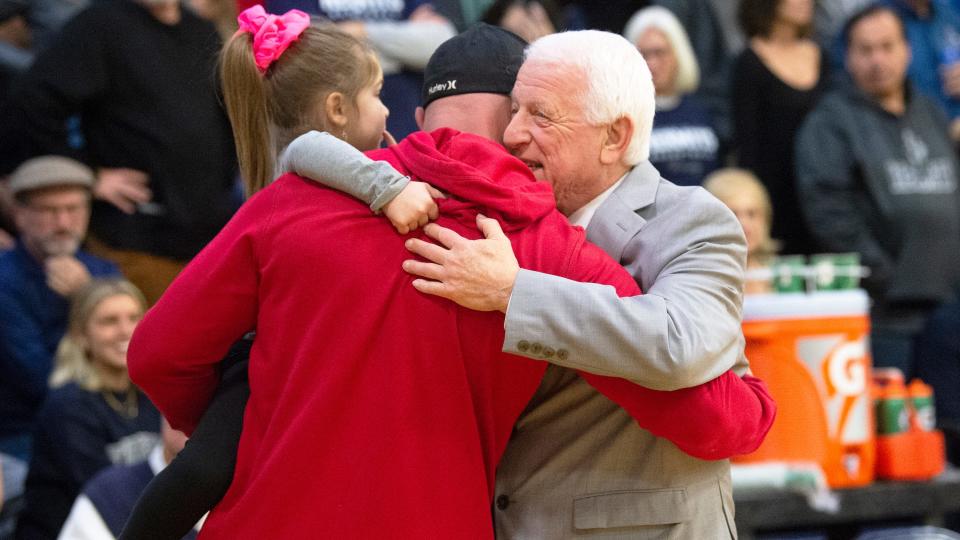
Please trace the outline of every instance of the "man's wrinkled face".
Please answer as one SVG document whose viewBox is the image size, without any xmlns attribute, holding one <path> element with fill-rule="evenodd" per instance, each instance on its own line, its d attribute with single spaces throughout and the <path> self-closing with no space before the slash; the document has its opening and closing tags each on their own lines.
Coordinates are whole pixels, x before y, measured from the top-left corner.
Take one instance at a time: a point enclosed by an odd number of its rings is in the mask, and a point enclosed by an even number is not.
<svg viewBox="0 0 960 540">
<path fill-rule="evenodd" d="M 848 70 L 857 86 L 866 93 L 880 100 L 903 88 L 910 59 L 910 50 L 903 33 L 903 29 L 895 14 L 883 10 L 859 21 L 850 31 L 849 43 L 846 61 Z"/>
<path fill-rule="evenodd" d="M 604 139 L 605 126 L 588 123 L 582 103 L 587 90 L 584 74 L 579 69 L 535 60 L 524 63 L 519 71 L 512 95 L 512 119 L 504 134 L 504 144 L 510 152 L 528 165 L 537 179 L 549 182 L 553 187 L 559 210 L 567 215 L 577 210 L 580 204 L 576 201 L 589 200 L 601 175 L 600 153 Z"/>
<path fill-rule="evenodd" d="M 77 251 L 87 231 L 90 213 L 90 196 L 85 188 L 64 186 L 42 189 L 28 194 L 25 200 L 16 207 L 15 220 L 23 241 L 31 252 L 47 257 L 61 255 L 72 255 Z"/>
</svg>

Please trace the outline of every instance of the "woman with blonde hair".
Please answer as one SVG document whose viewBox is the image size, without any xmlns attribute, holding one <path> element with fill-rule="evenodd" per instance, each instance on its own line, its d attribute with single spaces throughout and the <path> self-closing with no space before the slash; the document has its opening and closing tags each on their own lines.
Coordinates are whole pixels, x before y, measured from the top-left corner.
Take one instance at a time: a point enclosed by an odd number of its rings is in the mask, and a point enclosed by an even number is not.
<svg viewBox="0 0 960 540">
<path fill-rule="evenodd" d="M 155 407 L 131 382 L 127 372 L 127 348 L 134 329 L 145 312 L 146 304 L 141 292 L 129 282 L 122 280 L 95 280 L 78 294 L 72 301 L 67 332 L 59 346 L 50 382 L 52 389 L 38 415 L 34 452 L 25 487 L 26 508 L 19 521 L 17 538 L 55 538 L 82 486 L 99 471 L 113 464 L 131 464 L 145 459 L 158 439 L 160 416 Z"/>
<path fill-rule="evenodd" d="M 699 86 L 700 78 L 699 67 L 687 34 L 679 21 L 667 8 L 653 6 L 638 11 L 629 21 L 623 35 L 638 48 L 647 63 L 652 75 L 656 94 L 656 112 L 650 146 L 650 160 L 663 177 L 679 185 L 699 185 L 705 176 L 720 166 L 720 144 L 713 118 L 707 109 L 692 96 Z"/>
<path fill-rule="evenodd" d="M 748 249 L 747 276 L 744 293 L 749 294 L 769 292 L 771 288 L 770 277 L 752 278 L 764 272 L 755 272 L 768 267 L 778 252 L 779 243 L 771 238 L 770 231 L 773 215 L 772 205 L 766 189 L 758 178 L 748 170 L 735 168 L 725 168 L 712 173 L 704 182 L 703 187 L 731 209 L 743 227 Z"/>
</svg>

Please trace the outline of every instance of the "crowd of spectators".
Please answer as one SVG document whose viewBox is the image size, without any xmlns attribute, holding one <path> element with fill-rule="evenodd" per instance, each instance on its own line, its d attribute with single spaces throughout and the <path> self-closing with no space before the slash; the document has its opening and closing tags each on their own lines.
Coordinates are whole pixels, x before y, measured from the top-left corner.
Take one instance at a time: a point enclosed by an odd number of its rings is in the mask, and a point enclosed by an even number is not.
<svg viewBox="0 0 960 540">
<path fill-rule="evenodd" d="M 425 62 L 439 44 L 479 19 L 503 26 L 530 41 L 559 30 L 594 28 L 620 33 L 637 46 L 651 70 L 658 100 L 650 159 L 666 179 L 682 185 L 703 185 L 731 208 L 742 222 L 750 248 L 749 268 L 763 268 L 777 254 L 857 252 L 870 273 L 863 283 L 871 296 L 872 350 L 875 365 L 900 367 L 908 377 L 921 375 L 935 387 L 940 422 L 954 459 L 960 459 L 960 303 L 960 195 L 957 144 L 960 139 L 960 0 L 620 0 L 612 3 L 565 0 L 265 0 L 268 12 L 299 8 L 371 43 L 385 74 L 382 98 L 390 110 L 388 129 L 398 139 L 415 130 Z M 128 298 L 136 312 L 153 303 L 187 262 L 219 231 L 242 201 L 231 132 L 222 107 L 215 70 L 220 44 L 236 30 L 236 13 L 254 0 L 0 0 L 0 458 L 5 498 L 27 492 L 19 538 L 54 538 L 79 493 L 64 538 L 100 513 L 104 530 L 116 535 L 125 510 L 103 508 L 102 493 L 146 482 L 176 450 L 173 442 L 139 465 L 153 446 L 160 420 L 148 401 L 118 375 L 115 384 L 94 383 L 77 372 L 54 367 L 73 340 L 81 365 L 99 366 L 87 323 L 103 302 L 102 278 L 123 276 L 133 284 L 109 282 L 107 298 Z M 55 490 L 59 501 L 39 512 L 31 500 L 53 500 Z M 747 283 L 748 292 L 769 292 L 769 284 Z M 12 527 L 0 521 L 0 539 Z M 75 319 L 68 325 L 71 301 Z"/>
</svg>

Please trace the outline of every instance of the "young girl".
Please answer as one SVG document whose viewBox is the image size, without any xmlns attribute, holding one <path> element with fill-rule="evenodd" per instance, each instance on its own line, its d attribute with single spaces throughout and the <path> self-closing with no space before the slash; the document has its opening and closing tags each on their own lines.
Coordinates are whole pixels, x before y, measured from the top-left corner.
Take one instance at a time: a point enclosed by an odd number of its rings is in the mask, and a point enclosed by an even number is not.
<svg viewBox="0 0 960 540">
<path fill-rule="evenodd" d="M 227 109 L 230 117 L 248 195 L 258 192 L 276 176 L 276 153 L 304 131 L 315 130 L 330 133 L 360 151 L 379 147 L 385 135 L 393 143 L 384 126 L 389 112 L 379 99 L 383 76 L 373 52 L 362 43 L 330 26 L 311 25 L 308 15 L 294 10 L 281 17 L 264 13 L 262 6 L 253 6 L 238 17 L 241 29 L 225 46 L 221 58 L 221 73 Z M 171 464 L 154 479 L 140 499 L 120 538 L 137 539 L 181 538 L 224 496 L 233 476 L 244 408 L 249 394 L 247 363 L 252 336 L 234 345 L 224 362 L 219 389 L 186 447 Z M 378 180 L 354 186 L 358 195 L 365 196 L 373 211 L 382 211 L 401 234 L 410 232 L 438 215 L 433 196 L 442 196 L 435 189 L 400 174 L 386 163 L 370 161 L 360 176 Z M 324 160 L 330 167 L 337 168 L 336 153 Z"/>
</svg>

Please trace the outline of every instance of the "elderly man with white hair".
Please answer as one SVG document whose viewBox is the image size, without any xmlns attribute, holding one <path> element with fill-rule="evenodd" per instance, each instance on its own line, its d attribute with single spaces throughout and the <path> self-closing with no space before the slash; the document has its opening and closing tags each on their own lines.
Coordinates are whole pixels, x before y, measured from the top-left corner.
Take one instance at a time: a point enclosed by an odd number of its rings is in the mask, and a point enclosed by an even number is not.
<svg viewBox="0 0 960 540">
<path fill-rule="evenodd" d="M 425 278 L 413 281 L 418 290 L 448 298 L 473 309 L 505 311 L 505 351 L 550 362 L 543 382 L 520 419 L 497 472 L 496 523 L 498 539 L 647 538 L 703 539 L 736 537 L 728 461 L 699 461 L 638 427 L 626 412 L 578 378 L 574 370 L 625 378 L 650 388 L 672 390 L 701 384 L 732 368 L 740 374 L 747 370 L 740 320 L 746 247 L 741 228 L 732 213 L 700 187 L 676 187 L 647 162 L 655 104 L 650 72 L 636 48 L 620 36 L 596 30 L 549 35 L 530 45 L 512 94 L 513 117 L 504 135 L 504 144 L 531 168 L 537 178 L 553 184 L 559 209 L 575 224 L 586 227 L 588 238 L 628 268 L 646 294 L 621 300 L 610 287 L 573 281 L 519 268 L 508 240 L 498 233 L 473 242 L 432 223 L 426 231 L 447 249 L 414 239 L 407 242 L 410 249 L 429 261 L 405 261 L 404 268 Z"/>
</svg>

